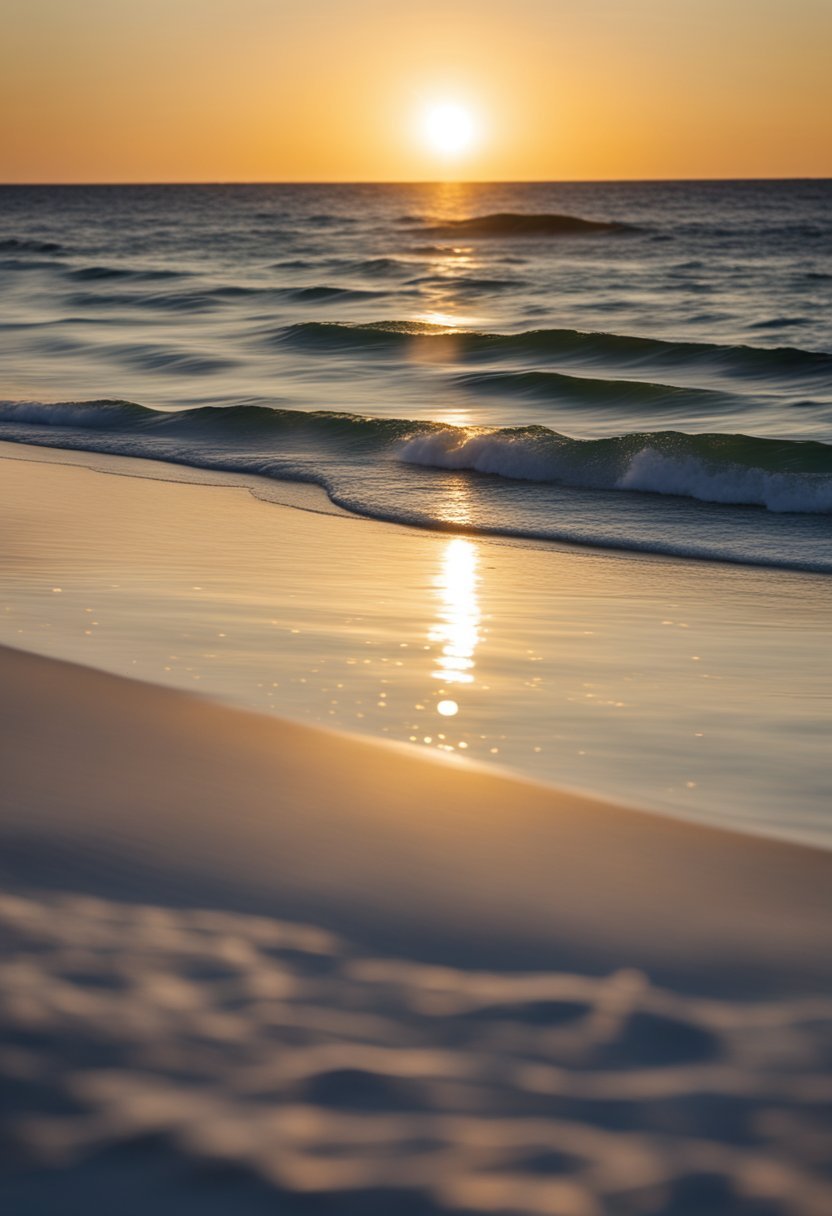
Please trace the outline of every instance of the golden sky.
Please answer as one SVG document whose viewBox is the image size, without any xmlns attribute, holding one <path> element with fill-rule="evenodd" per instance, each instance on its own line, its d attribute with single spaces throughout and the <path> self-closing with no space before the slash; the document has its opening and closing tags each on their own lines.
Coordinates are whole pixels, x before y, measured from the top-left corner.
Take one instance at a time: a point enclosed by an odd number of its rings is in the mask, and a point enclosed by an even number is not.
<svg viewBox="0 0 832 1216">
<path fill-rule="evenodd" d="M 521 180 L 832 176 L 832 0 L 454 0 L 401 4 L 393 0 L 0 0 L 0 182 L 326 180 Z M 419 121 L 426 106 L 447 101 L 466 108 L 476 129 L 470 148 L 456 157 L 441 156 L 425 139 Z"/>
</svg>

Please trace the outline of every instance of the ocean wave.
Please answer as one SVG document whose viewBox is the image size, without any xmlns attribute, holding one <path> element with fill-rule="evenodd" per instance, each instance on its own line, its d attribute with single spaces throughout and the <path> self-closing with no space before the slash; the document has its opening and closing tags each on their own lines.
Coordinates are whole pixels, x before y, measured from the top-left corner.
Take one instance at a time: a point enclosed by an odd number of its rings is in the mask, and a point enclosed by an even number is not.
<svg viewBox="0 0 832 1216">
<path fill-rule="evenodd" d="M 56 263 L 44 259 L 13 257 L 3 257 L 0 261 L 0 269 L 4 272 L 23 272 L 33 270 L 54 270 Z"/>
<path fill-rule="evenodd" d="M 466 292 L 483 293 L 516 289 L 524 287 L 524 280 L 518 279 L 488 278 L 484 277 L 443 275 L 439 274 L 428 274 L 407 280 L 407 286 L 427 286 L 438 287 L 453 292 Z"/>
<path fill-rule="evenodd" d="M 429 256 L 433 257 L 438 256 L 442 257 L 463 255 L 471 251 L 471 247 L 428 244 L 429 245 L 412 246 L 410 251 L 415 254 Z"/>
<path fill-rule="evenodd" d="M 345 288 L 323 284 L 317 285 L 279 288 L 275 290 L 284 298 L 300 303 L 337 302 L 346 302 L 353 300 L 380 298 L 390 294 L 384 291 L 350 288 Z"/>
<path fill-rule="evenodd" d="M 599 378 L 554 371 L 527 370 L 517 371 L 462 372 L 454 377 L 454 383 L 466 390 L 552 404 L 575 404 L 614 409 L 624 405 L 674 407 L 680 409 L 707 409 L 711 411 L 729 403 L 735 407 L 745 404 L 742 397 L 734 397 L 714 389 L 684 387 L 633 379 Z"/>
<path fill-rule="evenodd" d="M 669 340 L 606 332 L 565 329 L 542 329 L 508 333 L 497 333 L 458 329 L 426 322 L 390 320 L 370 323 L 310 322 L 292 324 L 273 333 L 277 340 L 293 345 L 319 349 L 408 351 L 417 342 L 443 343 L 454 356 L 500 358 L 526 356 L 556 360 L 614 364 L 620 367 L 647 365 L 669 368 L 707 368 L 724 374 L 751 377 L 777 375 L 823 377 L 832 385 L 832 354 L 786 346 L 772 347 Z"/>
<path fill-rule="evenodd" d="M 499 212 L 434 223 L 426 222 L 423 230 L 432 235 L 450 237 L 456 236 L 471 237 L 543 237 L 609 232 L 633 231 L 631 225 L 615 222 L 590 220 L 566 214 L 548 213 Z"/>
<path fill-rule="evenodd" d="M 345 225 L 351 226 L 360 223 L 358 217 L 342 214 L 319 213 L 303 217 L 302 223 L 311 225 L 315 227 L 327 228 L 332 226 Z"/>
<path fill-rule="evenodd" d="M 63 402 L 53 403 L 5 401 L 0 402 L 0 424 L 18 424 L 76 429 L 85 428 L 106 429 L 123 421 L 129 425 L 131 420 L 139 420 L 148 415 L 161 416 L 159 412 L 132 402 L 109 399 L 100 399 L 81 402 Z"/>
<path fill-rule="evenodd" d="M 296 258 L 292 259 L 283 259 L 270 264 L 270 269 L 295 269 L 304 270 L 312 267 L 313 263 L 303 259 Z"/>
<path fill-rule="evenodd" d="M 383 298 L 390 293 L 379 290 L 340 287 L 327 285 L 246 287 L 233 285 L 207 288 L 203 290 L 176 289 L 168 292 L 131 290 L 129 284 L 124 292 L 91 291 L 75 293 L 66 301 L 75 307 L 145 309 L 178 312 L 205 312 L 239 298 L 256 300 L 289 301 L 300 304 L 337 303 Z"/>
<path fill-rule="evenodd" d="M 327 264 L 331 269 L 340 273 L 361 275 L 367 277 L 386 277 L 399 276 L 412 270 L 412 263 L 393 257 L 381 257 L 362 259 L 342 259 L 334 260 Z"/>
<path fill-rule="evenodd" d="M 181 376 L 193 375 L 198 376 L 209 375 L 238 366 L 235 359 L 189 350 L 167 345 L 148 343 L 124 343 L 106 347 L 106 356 L 117 362 L 129 365 L 143 372 L 150 370 L 161 371 Z"/>
<path fill-rule="evenodd" d="M 209 443 L 218 454 L 219 467 L 235 469 L 235 452 L 243 439 L 252 443 L 245 468 L 278 478 L 286 472 L 272 462 L 300 440 L 314 478 L 314 454 L 326 449 L 346 460 L 360 460 L 370 469 L 380 460 L 593 490 L 644 492 L 690 498 L 704 502 L 763 507 L 775 513 L 832 514 L 832 446 L 815 441 L 797 441 L 733 434 L 691 434 L 675 431 L 632 432 L 601 439 L 575 439 L 542 426 L 493 429 L 451 427 L 438 423 L 320 411 L 311 412 L 255 406 L 204 407 L 182 411 L 158 411 L 130 402 L 107 400 L 81 403 L 0 402 L 0 435 L 12 424 L 20 426 L 179 436 L 185 443 L 160 457 L 200 465 L 202 444 Z"/>
<path fill-rule="evenodd" d="M 151 293 L 124 291 L 88 291 L 76 292 L 66 297 L 65 303 L 73 307 L 99 309 L 141 309 L 188 313 L 206 312 L 216 308 L 221 301 L 214 298 L 222 293 L 207 291 L 152 292 Z"/>
<path fill-rule="evenodd" d="M 332 411 L 305 411 L 254 405 L 206 406 L 182 410 L 160 410 L 122 399 L 102 399 L 93 401 L 56 403 L 0 401 L 0 424 L 17 424 L 66 429 L 180 433 L 198 441 L 201 436 L 224 435 L 230 442 L 235 436 L 257 434 L 275 439 L 281 435 L 304 434 L 321 441 L 331 438 L 341 442 L 354 441 L 374 448 L 409 436 L 419 429 L 438 425 L 393 418 L 377 418 Z"/>
<path fill-rule="evenodd" d="M 401 448 L 400 457 L 405 462 L 439 468 L 474 471 L 519 480 L 557 483 L 586 489 L 638 491 L 692 498 L 711 503 L 762 506 L 773 512 L 832 513 L 832 446 L 817 442 L 780 440 L 729 434 L 688 434 L 674 431 L 638 432 L 603 439 L 577 440 L 540 426 L 477 432 L 450 427 L 413 437 Z"/>
<path fill-rule="evenodd" d="M 8 252 L 61 253 L 65 251 L 65 247 L 57 242 L 34 239 L 9 237 L 0 239 L 0 252 Z"/>
<path fill-rule="evenodd" d="M 140 269 L 122 266 L 100 265 L 94 265 L 64 270 L 65 277 L 74 281 L 83 282 L 91 282 L 112 279 L 127 279 L 135 281 L 157 281 L 183 278 L 187 276 L 187 272 L 163 269 Z"/>
<path fill-rule="evenodd" d="M 775 317 L 750 323 L 749 329 L 771 329 L 801 327 L 805 325 L 809 322 L 809 318 L 803 316 L 798 317 Z"/>
</svg>

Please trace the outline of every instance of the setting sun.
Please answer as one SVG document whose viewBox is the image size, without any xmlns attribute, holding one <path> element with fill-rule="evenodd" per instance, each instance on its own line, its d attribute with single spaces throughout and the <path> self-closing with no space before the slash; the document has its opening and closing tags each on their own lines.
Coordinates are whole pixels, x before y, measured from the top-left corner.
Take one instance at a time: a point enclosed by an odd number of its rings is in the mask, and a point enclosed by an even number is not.
<svg viewBox="0 0 832 1216">
<path fill-rule="evenodd" d="M 430 105 L 425 111 L 422 118 L 422 134 L 431 150 L 443 156 L 455 157 L 463 154 L 470 149 L 475 140 L 476 128 L 472 115 L 468 109 L 456 103 L 444 102 Z"/>
</svg>

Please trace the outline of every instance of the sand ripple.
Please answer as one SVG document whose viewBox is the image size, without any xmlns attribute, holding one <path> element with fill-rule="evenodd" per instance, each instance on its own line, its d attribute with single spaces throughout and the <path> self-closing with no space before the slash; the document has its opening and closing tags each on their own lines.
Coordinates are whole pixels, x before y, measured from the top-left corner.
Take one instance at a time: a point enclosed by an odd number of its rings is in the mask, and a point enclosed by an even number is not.
<svg viewBox="0 0 832 1216">
<path fill-rule="evenodd" d="M 100 1203 L 122 1212 L 182 1212 L 390 1214 L 467 1213 L 660 1216 L 819 1216 L 832 1210 L 828 1165 L 832 1154 L 832 1000 L 743 1003 L 695 999 L 659 989 L 639 972 L 622 971 L 600 978 L 560 973 L 476 973 L 371 957 L 317 928 L 235 913 L 125 905 L 82 896 L 0 896 L 0 1088 L 4 1096 L 0 1173 L 10 1212 L 65 1211 Z"/>
</svg>

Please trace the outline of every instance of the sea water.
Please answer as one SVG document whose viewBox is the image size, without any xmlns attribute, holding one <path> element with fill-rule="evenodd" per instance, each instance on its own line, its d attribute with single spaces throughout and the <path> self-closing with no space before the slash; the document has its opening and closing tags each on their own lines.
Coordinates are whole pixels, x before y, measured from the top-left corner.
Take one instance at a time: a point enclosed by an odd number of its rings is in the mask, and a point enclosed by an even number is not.
<svg viewBox="0 0 832 1216">
<path fill-rule="evenodd" d="M 0 189 L 0 433 L 2 437 L 317 483 L 350 511 L 408 523 L 823 571 L 832 567 L 832 181 L 636 184 L 7 187 Z"/>
</svg>

